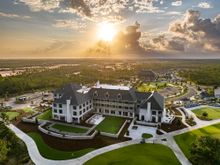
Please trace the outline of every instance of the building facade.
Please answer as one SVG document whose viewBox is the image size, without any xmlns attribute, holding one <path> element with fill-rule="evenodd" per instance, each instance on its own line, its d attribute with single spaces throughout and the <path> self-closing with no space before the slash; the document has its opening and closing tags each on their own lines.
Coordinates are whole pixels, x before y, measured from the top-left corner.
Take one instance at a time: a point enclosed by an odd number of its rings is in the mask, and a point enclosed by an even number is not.
<svg viewBox="0 0 220 165">
<path fill-rule="evenodd" d="M 93 113 L 97 113 L 105 115 L 118 116 L 120 117 L 131 118 L 137 117 L 138 120 L 145 122 L 153 122 L 155 123 L 163 121 L 163 115 L 165 114 L 164 103 L 164 99 L 159 93 L 155 92 L 140 92 L 136 91 L 132 88 L 124 86 L 117 86 L 102 84 L 97 83 L 96 85 L 89 88 L 78 86 L 80 85 L 72 84 L 68 85 L 54 92 L 54 102 L 52 108 L 53 119 L 63 121 L 70 123 L 79 123 L 86 118 L 89 114 Z"/>
</svg>

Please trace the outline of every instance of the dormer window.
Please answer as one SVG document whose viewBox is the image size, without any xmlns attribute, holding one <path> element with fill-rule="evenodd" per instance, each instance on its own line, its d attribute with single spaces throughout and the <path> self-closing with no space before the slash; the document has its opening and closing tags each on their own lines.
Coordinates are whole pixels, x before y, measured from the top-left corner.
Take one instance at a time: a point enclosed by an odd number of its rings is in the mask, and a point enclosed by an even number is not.
<svg viewBox="0 0 220 165">
<path fill-rule="evenodd" d="M 118 94 L 117 98 L 120 99 L 122 98 L 121 94 Z"/>
<path fill-rule="evenodd" d="M 109 98 L 109 93 L 107 91 L 105 97 L 108 98 Z"/>
<path fill-rule="evenodd" d="M 97 91 L 96 90 L 93 94 L 94 97 L 97 97 L 98 95 Z"/>
</svg>

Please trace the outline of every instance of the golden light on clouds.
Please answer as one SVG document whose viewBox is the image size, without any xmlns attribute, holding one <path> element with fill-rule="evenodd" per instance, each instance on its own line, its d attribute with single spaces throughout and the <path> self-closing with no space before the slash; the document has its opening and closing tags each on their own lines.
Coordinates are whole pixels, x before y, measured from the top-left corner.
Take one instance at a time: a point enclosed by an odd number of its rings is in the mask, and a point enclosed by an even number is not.
<svg viewBox="0 0 220 165">
<path fill-rule="evenodd" d="M 98 29 L 97 31 L 98 39 L 106 41 L 112 41 L 117 32 L 117 30 L 114 24 L 112 24 L 107 22 L 103 22 L 99 24 L 98 25 Z"/>
</svg>

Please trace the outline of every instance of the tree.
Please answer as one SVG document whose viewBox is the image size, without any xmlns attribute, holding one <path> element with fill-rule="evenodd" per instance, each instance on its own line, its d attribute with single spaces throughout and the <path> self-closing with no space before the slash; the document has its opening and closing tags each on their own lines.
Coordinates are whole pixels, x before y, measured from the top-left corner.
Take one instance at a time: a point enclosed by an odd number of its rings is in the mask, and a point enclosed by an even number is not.
<svg viewBox="0 0 220 165">
<path fill-rule="evenodd" d="M 208 113 L 207 112 L 203 112 L 202 115 L 205 119 L 206 118 L 208 117 Z"/>
<path fill-rule="evenodd" d="M 8 123 L 9 122 L 9 118 L 7 114 L 3 112 L 4 113 L 0 113 L 0 118 L 4 121 L 2 122 Z"/>
<path fill-rule="evenodd" d="M 190 158 L 191 162 L 195 165 L 219 165 L 220 163 L 220 141 L 219 139 L 208 136 L 204 136 L 206 137 L 201 137 L 198 139 L 192 144 L 190 152 L 191 152 L 191 156 Z"/>
<path fill-rule="evenodd" d="M 10 148 L 8 148 L 7 142 L 4 140 L 0 139 L 0 162 L 6 160 L 7 159 L 7 155 L 10 150 Z"/>
</svg>

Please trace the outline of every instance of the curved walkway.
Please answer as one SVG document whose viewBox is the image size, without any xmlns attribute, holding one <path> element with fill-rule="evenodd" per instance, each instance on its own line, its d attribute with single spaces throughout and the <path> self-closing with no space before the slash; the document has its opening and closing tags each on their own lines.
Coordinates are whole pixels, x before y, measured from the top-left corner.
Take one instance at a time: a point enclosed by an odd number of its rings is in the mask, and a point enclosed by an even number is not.
<svg viewBox="0 0 220 165">
<path fill-rule="evenodd" d="M 140 143 L 140 139 L 133 140 L 115 144 L 98 149 L 87 154 L 79 158 L 66 160 L 50 160 L 43 157 L 41 155 L 33 139 L 16 127 L 14 125 L 10 124 L 8 127 L 21 139 L 24 141 L 27 146 L 28 152 L 33 162 L 38 165 L 38 164 L 55 165 L 65 164 L 67 165 L 71 164 L 77 165 L 81 165 L 92 158 L 106 152 L 134 144 L 136 144 Z M 166 145 L 171 148 L 178 159 L 182 165 L 189 165 L 191 164 L 187 158 L 185 156 L 173 138 L 173 136 L 188 132 L 197 129 L 207 126 L 215 124 L 220 122 L 220 119 L 215 119 L 217 120 L 205 121 L 200 123 L 200 125 L 197 125 L 180 130 L 179 130 L 162 135 L 159 135 L 154 138 L 147 139 L 146 142 L 149 143 L 158 143 Z M 165 139 L 168 141 L 163 141 L 163 139 Z"/>
</svg>

